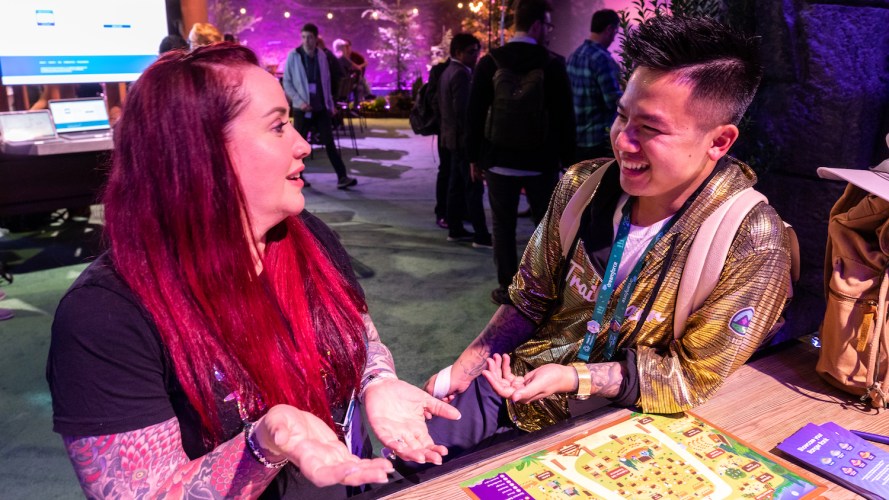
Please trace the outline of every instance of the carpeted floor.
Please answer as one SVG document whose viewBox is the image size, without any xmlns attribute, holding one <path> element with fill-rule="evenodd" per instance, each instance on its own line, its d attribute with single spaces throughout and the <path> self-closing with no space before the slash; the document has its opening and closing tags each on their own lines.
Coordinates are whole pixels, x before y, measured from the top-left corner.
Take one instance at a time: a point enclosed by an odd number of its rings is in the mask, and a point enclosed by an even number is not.
<svg viewBox="0 0 889 500">
<path fill-rule="evenodd" d="M 400 378 L 419 385 L 452 360 L 475 337 L 496 309 L 487 296 L 496 283 L 491 251 L 446 241 L 446 232 L 434 225 L 434 187 L 438 161 L 433 138 L 413 136 L 405 120 L 369 120 L 367 131 L 358 131 L 358 155 L 347 138 L 342 140 L 343 152 L 352 176 L 360 183 L 348 192 L 335 189 L 336 178 L 322 149 L 316 149 L 306 171 L 312 187 L 305 190 L 308 209 L 328 223 L 338 233 L 351 256 L 379 331 L 395 357 Z M 0 238 L 0 256 L 12 265 L 15 282 L 2 288 L 8 295 L 0 307 L 13 309 L 17 317 L 0 323 L 0 413 L 0 498 L 80 498 L 80 490 L 58 435 L 53 433 L 51 403 L 44 376 L 52 317 L 59 298 L 100 249 L 102 206 L 94 206 L 90 217 L 69 217 L 61 211 L 54 218 Z M 533 229 L 530 219 L 519 218 L 519 247 L 523 247 Z"/>
</svg>

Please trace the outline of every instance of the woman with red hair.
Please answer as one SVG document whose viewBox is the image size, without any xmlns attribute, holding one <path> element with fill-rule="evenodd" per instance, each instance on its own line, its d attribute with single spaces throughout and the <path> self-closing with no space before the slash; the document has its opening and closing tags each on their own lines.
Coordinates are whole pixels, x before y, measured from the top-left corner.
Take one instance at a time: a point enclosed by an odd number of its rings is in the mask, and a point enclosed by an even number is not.
<svg viewBox="0 0 889 500">
<path fill-rule="evenodd" d="M 255 54 L 240 45 L 221 44 L 164 54 L 133 86 L 115 133 L 111 175 L 104 197 L 108 250 L 86 269 L 62 299 L 54 320 L 47 375 L 53 398 L 54 430 L 60 433 L 87 497 L 199 496 L 203 498 L 257 497 L 341 497 L 361 490 L 347 487 L 385 481 L 393 466 L 386 459 L 370 459 L 355 402 L 362 402 L 369 422 L 380 441 L 405 460 L 439 463 L 447 450 L 431 442 L 424 420 L 434 415 L 458 419 L 457 410 L 396 378 L 390 353 L 380 341 L 345 252 L 330 229 L 305 211 L 301 175 L 310 147 L 288 122 L 288 103 L 276 79 L 258 67 Z"/>
</svg>

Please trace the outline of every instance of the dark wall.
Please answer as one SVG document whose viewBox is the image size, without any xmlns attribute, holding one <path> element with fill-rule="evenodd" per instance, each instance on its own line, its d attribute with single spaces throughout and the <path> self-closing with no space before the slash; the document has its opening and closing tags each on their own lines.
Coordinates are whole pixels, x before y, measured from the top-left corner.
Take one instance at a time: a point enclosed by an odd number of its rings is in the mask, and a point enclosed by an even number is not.
<svg viewBox="0 0 889 500">
<path fill-rule="evenodd" d="M 751 28 L 762 37 L 765 74 L 763 84 L 742 126 L 742 138 L 732 153 L 755 167 L 760 175 L 759 189 L 766 194 L 783 218 L 794 226 L 799 235 L 802 254 L 802 278 L 788 316 L 788 324 L 778 340 L 809 333 L 817 329 L 823 312 L 823 275 L 828 215 L 832 205 L 842 192 L 844 185 L 817 178 L 817 166 L 864 168 L 877 164 L 888 156 L 885 141 L 889 107 L 889 1 L 847 1 L 757 0 L 737 3 L 743 7 L 733 12 L 735 19 Z"/>
</svg>

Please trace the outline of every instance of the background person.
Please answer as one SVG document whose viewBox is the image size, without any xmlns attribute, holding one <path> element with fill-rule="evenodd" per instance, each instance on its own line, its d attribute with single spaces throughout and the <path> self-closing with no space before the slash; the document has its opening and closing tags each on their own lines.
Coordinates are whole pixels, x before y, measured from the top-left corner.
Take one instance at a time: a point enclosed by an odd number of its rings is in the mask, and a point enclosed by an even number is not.
<svg viewBox="0 0 889 500">
<path fill-rule="evenodd" d="M 204 498 L 257 497 L 343 497 L 345 488 L 316 491 L 317 487 L 383 482 L 392 465 L 385 459 L 370 460 L 355 403 L 362 401 L 370 424 L 381 441 L 405 459 L 436 463 L 447 450 L 430 442 L 423 417 L 436 414 L 457 418 L 456 411 L 396 378 L 389 350 L 380 342 L 346 254 L 329 227 L 304 211 L 301 175 L 309 146 L 289 124 L 286 98 L 277 80 L 259 67 L 255 54 L 242 46 L 215 44 L 190 51 L 166 53 L 134 83 L 115 136 L 112 173 L 104 197 L 108 250 L 89 266 L 60 301 L 54 323 L 46 373 L 53 399 L 54 431 L 61 433 L 83 491 L 89 497 L 196 496 Z"/>
<path fill-rule="evenodd" d="M 195 23 L 190 30 L 188 37 L 189 46 L 193 49 L 202 46 L 224 41 L 223 40 L 223 36 L 217 28 L 212 23 Z"/>
<path fill-rule="evenodd" d="M 336 113 L 330 69 L 327 55 L 323 51 L 319 57 L 317 48 L 318 28 L 314 24 L 308 23 L 301 28 L 301 45 L 289 53 L 285 64 L 283 80 L 284 90 L 292 107 L 295 127 L 303 137 L 307 137 L 310 129 L 316 130 L 320 137 L 320 142 L 324 144 L 327 155 L 338 178 L 337 189 L 346 189 L 357 184 L 357 180 L 348 176 L 345 165 L 334 143 L 332 128 L 332 114 Z"/>
<path fill-rule="evenodd" d="M 576 161 L 605 157 L 614 157 L 609 137 L 609 127 L 613 122 L 617 112 L 617 104 L 622 94 L 620 86 L 620 70 L 607 49 L 613 42 L 619 28 L 619 16 L 614 10 L 604 9 L 595 12 L 592 17 L 589 37 L 570 56 L 567 61 L 567 69 L 571 85 L 576 122 Z"/>
<path fill-rule="evenodd" d="M 451 161 L 447 202 L 447 211 L 448 241 L 471 241 L 475 248 L 492 248 L 492 239 L 488 231 L 483 203 L 484 187 L 480 172 L 471 172 L 467 156 L 468 131 L 467 112 L 472 75 L 472 71 L 476 64 L 481 48 L 479 40 L 470 34 L 458 33 L 452 38 L 450 46 L 450 61 L 439 82 L 438 89 L 441 129 L 440 141 L 447 150 Z M 475 232 L 469 233 L 463 226 L 463 216 L 467 214 Z"/>
<path fill-rule="evenodd" d="M 519 0 L 515 13 L 515 34 L 508 44 L 493 50 L 479 61 L 474 73 L 468 114 L 469 126 L 469 160 L 474 169 L 484 170 L 492 216 L 493 253 L 498 285 L 491 293 L 491 300 L 498 304 L 509 304 L 508 287 L 518 267 L 516 240 L 517 216 L 520 194 L 524 189 L 535 225 L 541 221 L 545 213 L 561 167 L 570 165 L 573 159 L 575 129 L 571 90 L 564 59 L 547 48 L 553 29 L 551 17 L 552 5 L 548 0 Z M 495 74 L 502 67 L 520 77 L 542 69 L 542 91 L 526 92 L 529 98 L 509 109 L 495 111 Z M 533 137 L 538 144 L 519 136 Z"/>
</svg>

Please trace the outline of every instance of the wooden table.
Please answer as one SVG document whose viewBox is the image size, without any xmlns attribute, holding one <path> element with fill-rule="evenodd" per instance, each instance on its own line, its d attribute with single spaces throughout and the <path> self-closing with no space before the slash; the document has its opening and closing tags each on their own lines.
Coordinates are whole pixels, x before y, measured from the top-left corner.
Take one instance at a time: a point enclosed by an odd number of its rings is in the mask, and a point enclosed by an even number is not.
<svg viewBox="0 0 889 500">
<path fill-rule="evenodd" d="M 763 452 L 777 453 L 776 445 L 808 422 L 821 423 L 832 421 L 849 429 L 863 430 L 889 436 L 889 418 L 873 409 L 863 408 L 856 398 L 835 389 L 823 382 L 814 371 L 818 351 L 805 343 L 793 343 L 752 361 L 732 375 L 714 398 L 692 412 Z M 369 498 L 442 499 L 467 499 L 459 486 L 460 482 L 566 439 L 586 428 L 601 425 L 629 414 L 627 409 L 604 408 L 586 415 L 582 415 L 537 433 L 525 435 L 405 479 L 394 482 L 365 495 Z M 823 497 L 831 500 L 861 498 L 824 478 L 802 470 L 803 476 L 829 487 Z M 889 446 L 877 445 L 889 451 Z M 777 462 L 788 464 L 778 457 Z"/>
</svg>

